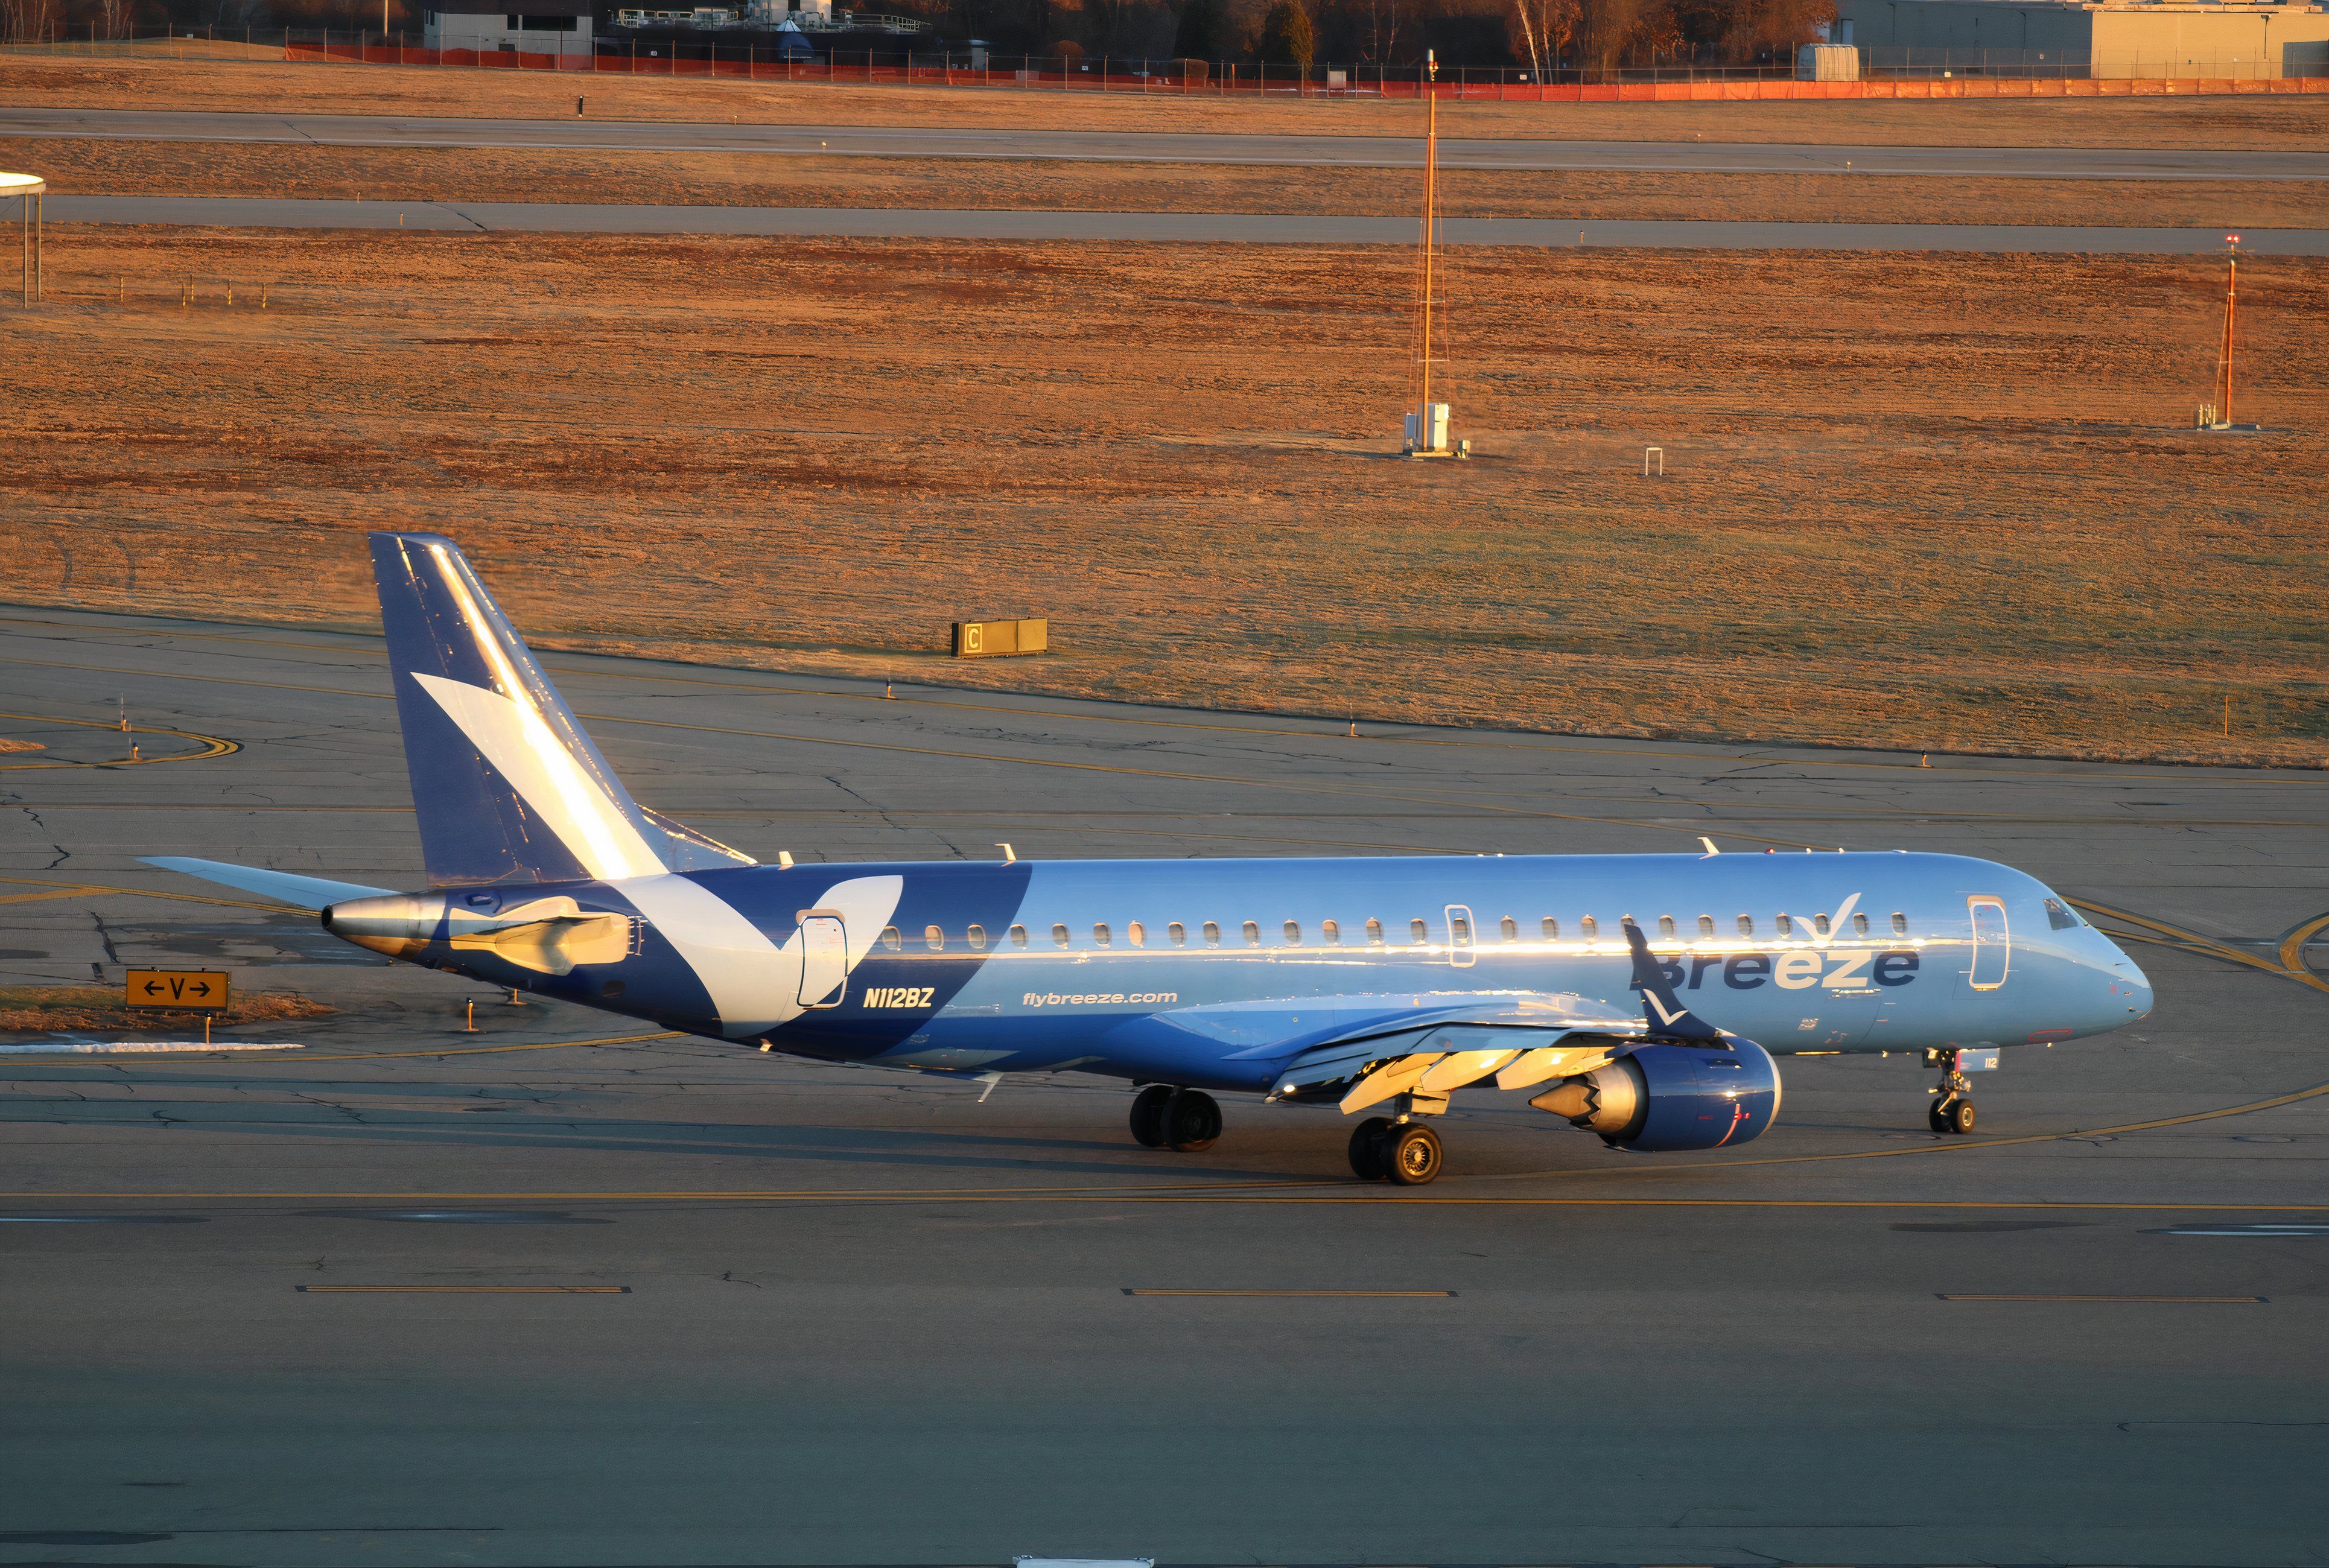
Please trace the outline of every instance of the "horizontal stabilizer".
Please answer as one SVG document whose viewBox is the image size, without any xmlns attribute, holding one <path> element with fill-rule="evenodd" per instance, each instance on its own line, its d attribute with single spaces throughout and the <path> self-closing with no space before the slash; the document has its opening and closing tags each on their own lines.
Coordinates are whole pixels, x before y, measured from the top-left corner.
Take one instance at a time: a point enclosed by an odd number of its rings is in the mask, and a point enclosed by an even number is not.
<svg viewBox="0 0 2329 1568">
<path fill-rule="evenodd" d="M 347 900 L 389 894 L 396 890 L 344 883 L 259 868 L 186 857 L 141 857 L 141 863 L 264 896 L 296 907 L 316 910 Z"/>
</svg>

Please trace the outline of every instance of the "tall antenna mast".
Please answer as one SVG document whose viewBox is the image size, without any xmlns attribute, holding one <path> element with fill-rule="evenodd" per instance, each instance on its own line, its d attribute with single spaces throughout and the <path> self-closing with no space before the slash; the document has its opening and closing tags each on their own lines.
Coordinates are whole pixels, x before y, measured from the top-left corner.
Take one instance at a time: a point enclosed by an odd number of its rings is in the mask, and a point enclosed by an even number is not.
<svg viewBox="0 0 2329 1568">
<path fill-rule="evenodd" d="M 1423 90 L 1428 102 L 1419 320 L 1419 373 L 1411 385 L 1417 401 L 1405 417 L 1404 454 L 1410 456 L 1443 457 L 1451 455 L 1447 436 L 1447 404 L 1434 401 L 1431 380 L 1437 251 L 1437 136 L 1436 52 L 1428 51 Z M 1469 456 L 1469 441 L 1457 444 L 1452 456 Z"/>
<path fill-rule="evenodd" d="M 1436 231 L 1436 185 L 1437 165 L 1436 120 L 1436 52 L 1427 51 L 1427 88 L 1428 120 L 1422 230 L 1423 252 L 1421 305 L 1422 360 L 1421 364 L 1421 392 L 1419 408 L 1425 434 L 1423 445 L 1428 449 L 1434 444 L 1428 439 L 1431 400 L 1431 339 Z"/>
<path fill-rule="evenodd" d="M 2237 267 L 2239 234 L 2227 235 L 2230 256 L 2228 276 L 2225 323 L 2217 378 L 2217 420 L 2227 426 L 2233 422 L 2232 392 L 2235 340 Z"/>
</svg>

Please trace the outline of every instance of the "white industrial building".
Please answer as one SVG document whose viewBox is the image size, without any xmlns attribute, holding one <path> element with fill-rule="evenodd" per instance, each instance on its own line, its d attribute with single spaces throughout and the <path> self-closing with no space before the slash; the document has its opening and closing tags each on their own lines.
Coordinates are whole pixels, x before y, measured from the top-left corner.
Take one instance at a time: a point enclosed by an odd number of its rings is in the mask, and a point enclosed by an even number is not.
<svg viewBox="0 0 2329 1568">
<path fill-rule="evenodd" d="M 593 49 L 591 0 L 425 0 L 424 33 L 426 47 L 441 50 L 589 55 Z"/>
<path fill-rule="evenodd" d="M 2089 76 L 2112 79 L 2220 77 L 2254 80 L 2329 75 L 2329 5 L 2226 0 L 1837 0 L 1837 41 L 1856 46 L 1867 69 L 1875 72 L 1951 69 L 1970 73 Z"/>
</svg>

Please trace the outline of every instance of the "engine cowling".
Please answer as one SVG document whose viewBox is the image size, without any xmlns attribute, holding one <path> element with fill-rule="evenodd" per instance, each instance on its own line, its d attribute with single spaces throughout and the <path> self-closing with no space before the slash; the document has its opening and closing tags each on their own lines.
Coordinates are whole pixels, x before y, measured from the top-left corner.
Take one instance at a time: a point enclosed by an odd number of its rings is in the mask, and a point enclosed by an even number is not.
<svg viewBox="0 0 2329 1568">
<path fill-rule="evenodd" d="M 1530 1101 L 1532 1106 L 1568 1119 L 1573 1125 L 1598 1135 L 1611 1147 L 1640 1153 L 1712 1148 L 1749 1141 L 1767 1129 L 1777 1115 L 1782 1087 L 1770 1053 L 1751 1041 L 1733 1039 L 1716 1044 L 1648 1044 L 1591 1072 L 1565 1080 Z"/>
</svg>

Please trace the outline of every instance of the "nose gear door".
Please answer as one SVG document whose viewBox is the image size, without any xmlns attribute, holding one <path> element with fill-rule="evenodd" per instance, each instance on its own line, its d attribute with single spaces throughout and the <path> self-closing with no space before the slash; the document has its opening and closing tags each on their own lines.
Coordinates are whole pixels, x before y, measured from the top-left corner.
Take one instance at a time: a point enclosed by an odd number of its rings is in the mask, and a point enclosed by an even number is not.
<svg viewBox="0 0 2329 1568">
<path fill-rule="evenodd" d="M 1973 938 L 1972 967 L 1967 978 L 1970 988 L 1978 991 L 1994 990 L 2005 984 L 2010 961 L 2010 940 L 2005 906 L 2001 899 L 1991 895 L 1973 895 L 1967 899 Z"/>
<path fill-rule="evenodd" d="M 828 912 L 803 912 L 800 917 L 802 973 L 798 1001 L 806 1008 L 828 1008 L 840 1005 L 845 993 L 848 966 L 844 924 L 840 917 Z"/>
</svg>

